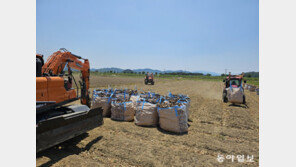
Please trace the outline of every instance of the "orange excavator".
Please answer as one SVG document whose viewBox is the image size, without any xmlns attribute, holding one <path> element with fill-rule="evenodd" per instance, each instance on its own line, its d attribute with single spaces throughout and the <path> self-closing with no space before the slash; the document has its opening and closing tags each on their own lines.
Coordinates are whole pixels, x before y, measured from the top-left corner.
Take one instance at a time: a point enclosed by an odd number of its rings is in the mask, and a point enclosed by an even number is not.
<svg viewBox="0 0 296 167">
<path fill-rule="evenodd" d="M 90 73 L 88 60 L 74 54 L 63 48 L 60 49 L 60 50 L 52 54 L 45 63 L 42 55 L 38 54 L 36 56 L 36 133 L 36 140 L 37 152 L 41 151 L 65 141 L 88 131 L 103 124 L 102 109 L 100 108 L 90 109 L 89 86 L 89 79 Z M 82 72 L 80 73 L 79 87 L 77 84 L 76 79 L 73 75 L 72 69 Z M 69 103 L 73 102 L 80 99 L 81 104 L 77 105 L 70 105 Z M 74 84 L 76 87 L 76 91 L 73 87 Z"/>
</svg>

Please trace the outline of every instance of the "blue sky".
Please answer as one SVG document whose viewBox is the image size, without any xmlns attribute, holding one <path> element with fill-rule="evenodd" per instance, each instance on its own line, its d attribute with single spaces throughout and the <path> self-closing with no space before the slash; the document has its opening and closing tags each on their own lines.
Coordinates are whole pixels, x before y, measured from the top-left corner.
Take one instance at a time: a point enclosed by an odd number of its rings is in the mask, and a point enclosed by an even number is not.
<svg viewBox="0 0 296 167">
<path fill-rule="evenodd" d="M 37 26 L 37 53 L 43 54 L 46 58 L 60 48 L 65 48 L 76 54 L 89 59 L 92 68 L 116 67 L 133 69 L 140 68 L 149 68 L 163 70 L 209 71 L 223 73 L 225 68 L 230 69 L 234 73 L 245 71 L 259 71 L 259 0 L 152 0 L 37 0 L 36 22 Z"/>
</svg>

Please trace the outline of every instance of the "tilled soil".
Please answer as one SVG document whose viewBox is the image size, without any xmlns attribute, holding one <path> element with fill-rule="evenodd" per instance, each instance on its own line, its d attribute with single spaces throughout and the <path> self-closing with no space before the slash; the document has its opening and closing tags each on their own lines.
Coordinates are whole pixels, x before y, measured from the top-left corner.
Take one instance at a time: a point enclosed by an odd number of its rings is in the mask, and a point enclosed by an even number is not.
<svg viewBox="0 0 296 167">
<path fill-rule="evenodd" d="M 164 131 L 157 127 L 152 128 L 135 126 L 134 122 L 119 122 L 110 120 L 110 118 L 104 118 L 104 124 L 100 127 L 94 129 L 85 134 L 72 139 L 57 146 L 44 151 L 37 155 L 37 166 L 47 166 L 51 165 L 56 166 L 258 166 L 259 162 L 259 96 L 254 92 L 245 91 L 246 96 L 247 106 L 236 106 L 222 102 L 222 82 L 206 81 L 180 80 L 164 80 L 160 82 L 156 82 L 154 86 L 150 85 L 139 84 L 143 79 L 139 79 L 136 83 L 138 89 L 147 90 L 152 90 L 161 94 L 167 94 L 169 90 L 174 94 L 180 93 L 186 94 L 191 98 L 190 115 L 191 120 L 188 134 L 178 135 Z M 226 159 L 221 163 L 217 161 L 218 154 L 223 155 L 225 159 L 227 155 L 235 155 L 234 163 L 231 159 Z M 244 155 L 245 162 L 238 162 L 236 155 Z M 246 162 L 248 156 L 254 155 L 254 162 Z M 134 89 L 133 84 L 121 85 L 127 88 Z"/>
</svg>

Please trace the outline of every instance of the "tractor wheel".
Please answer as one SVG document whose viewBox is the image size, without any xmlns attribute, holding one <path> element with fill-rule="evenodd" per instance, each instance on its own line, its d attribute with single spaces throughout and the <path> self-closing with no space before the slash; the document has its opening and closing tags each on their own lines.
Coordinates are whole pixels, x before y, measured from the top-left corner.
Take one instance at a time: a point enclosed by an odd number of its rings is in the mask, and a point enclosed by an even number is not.
<svg viewBox="0 0 296 167">
<path fill-rule="evenodd" d="M 148 84 L 149 83 L 145 80 L 144 82 L 146 86 Z"/>
<path fill-rule="evenodd" d="M 243 97 L 243 104 L 246 104 L 246 99 L 244 94 Z"/>
<path fill-rule="evenodd" d="M 154 81 L 152 81 L 151 84 L 154 85 Z"/>
<path fill-rule="evenodd" d="M 227 96 L 227 93 L 225 92 L 223 92 L 223 94 L 222 98 L 224 103 L 227 103 L 228 101 L 228 100 L 226 96 Z"/>
</svg>

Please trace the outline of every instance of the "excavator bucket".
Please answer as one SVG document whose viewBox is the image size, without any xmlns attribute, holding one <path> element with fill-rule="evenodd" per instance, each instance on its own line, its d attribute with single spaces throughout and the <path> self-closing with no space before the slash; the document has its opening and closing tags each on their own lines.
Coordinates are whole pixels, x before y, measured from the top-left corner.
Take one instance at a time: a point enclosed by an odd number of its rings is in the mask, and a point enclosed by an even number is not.
<svg viewBox="0 0 296 167">
<path fill-rule="evenodd" d="M 70 105 L 72 106 L 60 107 L 55 109 L 51 109 L 51 110 L 41 114 L 37 115 L 36 134 L 36 140 L 37 152 L 39 152 L 77 136 L 82 134 L 103 124 L 102 108 L 89 109 L 89 107 L 85 105 Z"/>
</svg>

